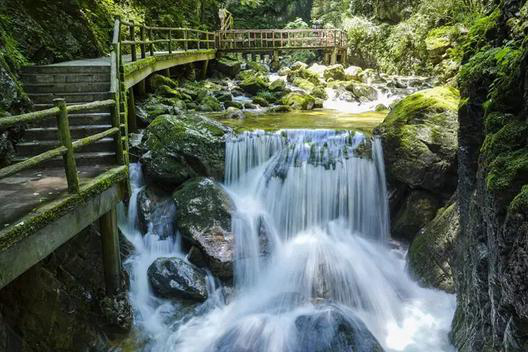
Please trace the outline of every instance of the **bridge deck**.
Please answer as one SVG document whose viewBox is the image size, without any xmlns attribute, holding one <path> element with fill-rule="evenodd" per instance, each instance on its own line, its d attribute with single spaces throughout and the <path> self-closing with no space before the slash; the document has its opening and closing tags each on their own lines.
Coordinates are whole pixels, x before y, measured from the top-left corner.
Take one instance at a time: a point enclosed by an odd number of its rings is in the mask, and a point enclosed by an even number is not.
<svg viewBox="0 0 528 352">
<path fill-rule="evenodd" d="M 39 207 L 44 206 L 58 199 L 66 196 L 68 192 L 68 187 L 66 178 L 63 167 L 57 168 L 25 170 L 10 177 L 0 179 L 0 230 L 7 227 Z M 92 166 L 78 166 L 81 187 L 87 184 L 97 176 L 111 169 L 114 165 L 96 165 Z"/>
</svg>

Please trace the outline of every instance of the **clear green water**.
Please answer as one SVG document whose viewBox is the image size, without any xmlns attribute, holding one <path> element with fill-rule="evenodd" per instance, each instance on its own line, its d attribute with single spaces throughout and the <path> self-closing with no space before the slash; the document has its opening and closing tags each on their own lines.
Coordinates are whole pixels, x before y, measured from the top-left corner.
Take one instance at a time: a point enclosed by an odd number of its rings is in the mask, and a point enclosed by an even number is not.
<svg viewBox="0 0 528 352">
<path fill-rule="evenodd" d="M 338 129 L 357 130 L 369 133 L 377 126 L 381 123 L 388 113 L 386 112 L 348 113 L 324 109 L 319 110 L 305 111 L 297 111 L 285 113 L 272 113 L 250 114 L 244 119 L 224 119 L 220 116 L 216 115 L 211 116 L 226 125 L 239 132 L 243 131 L 260 129 L 267 131 L 274 131 L 282 129 L 297 129 L 301 128 L 308 129 Z"/>
</svg>

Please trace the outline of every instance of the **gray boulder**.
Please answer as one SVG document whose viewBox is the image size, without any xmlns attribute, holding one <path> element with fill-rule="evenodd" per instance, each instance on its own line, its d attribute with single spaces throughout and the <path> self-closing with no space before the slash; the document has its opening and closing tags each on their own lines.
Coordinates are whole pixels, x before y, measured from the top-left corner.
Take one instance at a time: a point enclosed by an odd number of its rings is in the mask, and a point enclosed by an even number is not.
<svg viewBox="0 0 528 352">
<path fill-rule="evenodd" d="M 184 239 L 200 250 L 207 266 L 215 276 L 227 280 L 231 279 L 233 275 L 234 245 L 234 239 L 231 227 L 231 214 L 234 210 L 234 204 L 222 187 L 209 178 L 196 178 L 187 182 L 179 189 L 173 193 L 173 198 L 176 203 L 176 223 Z M 194 254 L 193 258 L 200 257 Z"/>
<path fill-rule="evenodd" d="M 207 298 L 207 284 L 205 272 L 193 265 L 179 258 L 158 258 L 148 269 L 148 275 L 149 281 L 154 291 L 159 297 L 171 299 L 185 299 L 197 301 L 205 301 Z"/>
</svg>

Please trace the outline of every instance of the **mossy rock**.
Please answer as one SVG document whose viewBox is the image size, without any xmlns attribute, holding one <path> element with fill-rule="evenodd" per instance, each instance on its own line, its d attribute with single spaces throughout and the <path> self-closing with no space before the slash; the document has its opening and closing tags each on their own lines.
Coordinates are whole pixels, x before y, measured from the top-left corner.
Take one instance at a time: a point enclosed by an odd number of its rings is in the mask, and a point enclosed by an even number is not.
<svg viewBox="0 0 528 352">
<path fill-rule="evenodd" d="M 334 65 L 327 67 L 323 74 L 323 75 L 326 80 L 331 80 L 329 79 L 336 80 L 344 80 L 348 79 L 346 77 L 345 70 L 343 66 L 339 64 L 335 65 Z"/>
<path fill-rule="evenodd" d="M 292 81 L 294 85 L 310 94 L 316 87 L 315 84 L 314 84 L 308 80 L 301 78 L 296 78 Z"/>
<path fill-rule="evenodd" d="M 167 114 L 172 115 L 180 115 L 187 107 L 185 102 L 177 98 L 169 98 L 161 96 L 155 95 L 151 95 L 143 102 L 137 105 L 137 116 L 147 125 L 153 121 L 158 116 Z"/>
<path fill-rule="evenodd" d="M 355 82 L 351 82 L 346 85 L 346 89 L 352 93 L 357 100 L 362 102 L 373 101 L 377 100 L 378 96 L 378 92 L 371 86 L 363 83 Z"/>
<path fill-rule="evenodd" d="M 239 85 L 242 90 L 247 93 L 251 95 L 256 95 L 260 92 L 268 90 L 269 83 L 269 79 L 266 77 L 258 75 L 251 76 L 245 76 L 243 80 Z"/>
<path fill-rule="evenodd" d="M 217 277 L 228 280 L 232 278 L 233 274 L 234 246 L 234 239 L 231 229 L 232 220 L 231 215 L 235 208 L 234 203 L 220 185 L 208 178 L 194 178 L 186 183 L 172 194 L 176 205 L 176 221 L 178 228 L 184 239 L 199 249 L 207 264 L 208 269 Z"/>
<path fill-rule="evenodd" d="M 449 195 L 455 190 L 457 182 L 458 116 L 459 94 L 456 89 L 449 87 L 438 87 L 415 93 L 405 98 L 396 104 L 384 121 L 375 131 L 382 139 L 389 181 L 402 183 L 414 189 L 418 188 L 428 190 L 434 193 Z"/>
<path fill-rule="evenodd" d="M 198 176 L 207 176 L 221 180 L 224 174 L 225 140 L 226 134 L 231 133 L 230 129 L 217 122 L 200 115 L 191 113 L 181 116 L 163 115 L 156 118 L 146 129 L 143 139 L 143 148 L 148 151 L 141 157 L 145 175 L 166 188 L 172 188 L 180 185 L 190 178 Z"/>
<path fill-rule="evenodd" d="M 420 190 L 412 190 L 405 198 L 391 221 L 391 232 L 393 237 L 411 242 L 422 228 L 432 221 L 441 205 L 439 199 L 433 194 L 429 192 Z"/>
<path fill-rule="evenodd" d="M 286 82 L 281 79 L 278 79 L 274 81 L 269 85 L 269 90 L 272 92 L 281 92 L 285 90 L 286 88 Z"/>
<path fill-rule="evenodd" d="M 303 66 L 300 66 L 300 67 L 296 69 L 292 67 L 292 68 L 288 73 L 287 78 L 288 82 L 292 83 L 298 78 L 304 79 L 310 82 L 316 86 L 323 85 L 323 83 L 319 77 L 319 74 Z"/>
<path fill-rule="evenodd" d="M 215 70 L 230 78 L 234 78 L 240 73 L 241 69 L 241 62 L 237 60 L 227 56 L 214 61 L 213 65 L 213 70 Z"/>
<path fill-rule="evenodd" d="M 216 98 L 214 96 L 208 95 L 201 99 L 200 103 L 198 107 L 198 110 L 204 112 L 213 112 L 222 111 L 223 109 L 221 102 Z"/>
<path fill-rule="evenodd" d="M 316 102 L 314 97 L 310 95 L 297 92 L 292 92 L 282 98 L 282 104 L 290 107 L 296 110 L 312 110 Z"/>
<path fill-rule="evenodd" d="M 459 232 L 459 216 L 458 205 L 456 202 L 444 208 L 440 209 L 435 217 L 419 234 L 413 241 L 409 250 L 407 259 L 410 273 L 424 286 L 440 289 L 449 293 L 455 293 L 454 281 L 452 268 L 454 244 Z"/>
<path fill-rule="evenodd" d="M 270 104 L 266 99 L 260 96 L 255 96 L 257 97 L 254 97 L 252 102 L 262 107 L 268 107 Z"/>
<path fill-rule="evenodd" d="M 316 88 L 312 90 L 311 95 L 315 97 L 316 98 L 324 100 L 328 99 L 328 95 L 325 89 L 325 88 L 320 87 L 316 87 Z"/>
<path fill-rule="evenodd" d="M 441 62 L 448 49 L 452 48 L 455 44 L 456 39 L 459 33 L 458 26 L 443 26 L 432 29 L 428 34 L 425 40 L 426 48 L 430 58 L 433 64 L 437 64 Z"/>
<path fill-rule="evenodd" d="M 179 85 L 177 82 L 168 77 L 164 76 L 160 74 L 153 74 L 150 78 L 150 85 L 151 89 L 155 91 L 159 88 L 163 86 L 166 86 L 175 89 L 177 89 Z"/>
<path fill-rule="evenodd" d="M 268 74 L 269 72 L 269 70 L 267 66 L 261 63 L 259 63 L 255 61 L 249 61 L 247 64 L 248 67 L 253 70 L 259 73 L 264 74 Z"/>
</svg>

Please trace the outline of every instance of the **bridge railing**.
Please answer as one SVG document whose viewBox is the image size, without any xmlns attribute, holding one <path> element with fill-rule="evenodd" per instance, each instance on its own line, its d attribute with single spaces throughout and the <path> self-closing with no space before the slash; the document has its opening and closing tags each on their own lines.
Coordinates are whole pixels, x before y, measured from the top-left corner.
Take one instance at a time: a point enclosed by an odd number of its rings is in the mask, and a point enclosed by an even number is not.
<svg viewBox="0 0 528 352">
<path fill-rule="evenodd" d="M 54 99 L 55 107 L 50 109 L 14 116 L 0 118 L 0 130 L 21 124 L 33 123 L 55 117 L 57 119 L 58 135 L 60 146 L 25 160 L 0 169 L 0 179 L 11 176 L 26 169 L 30 169 L 52 159 L 62 156 L 63 158 L 65 171 L 69 193 L 79 193 L 80 190 L 78 172 L 75 159 L 75 152 L 81 148 L 94 143 L 102 139 L 110 136 L 114 137 L 116 157 L 118 164 L 125 165 L 121 128 L 122 128 L 116 108 L 116 102 L 112 99 L 101 101 L 97 101 L 80 105 L 73 105 L 67 106 L 64 99 Z M 68 113 L 77 113 L 106 107 L 115 109 L 112 115 L 112 127 L 104 131 L 72 142 Z"/>
<path fill-rule="evenodd" d="M 148 56 L 154 56 L 156 52 L 163 52 L 171 54 L 173 51 L 197 49 L 216 49 L 216 33 L 202 30 L 186 28 L 168 27 L 155 27 L 142 24 L 136 24 L 132 22 L 121 21 L 120 23 L 123 28 L 120 28 L 121 38 L 121 44 L 123 52 L 130 52 L 131 57 L 131 61 L 137 61 L 139 56 L 142 60 Z"/>
<path fill-rule="evenodd" d="M 346 34 L 343 30 L 335 29 L 286 29 L 282 30 L 228 30 L 218 32 L 217 50 L 234 51 L 245 51 L 269 49 L 269 50 L 308 49 L 342 49 L 346 48 L 347 40 Z"/>
</svg>

